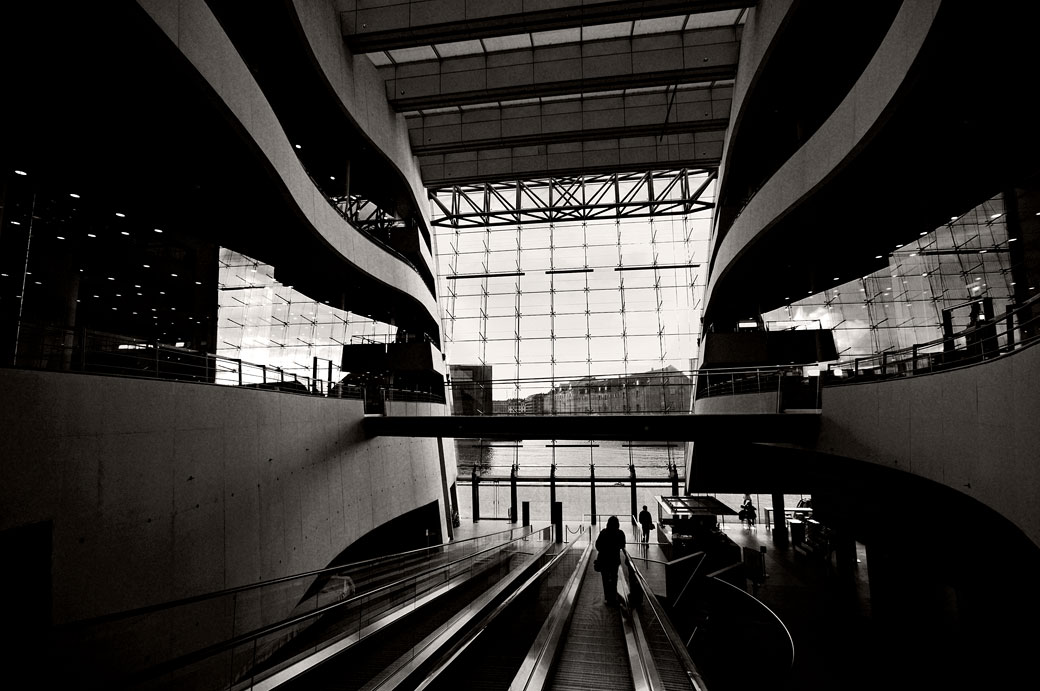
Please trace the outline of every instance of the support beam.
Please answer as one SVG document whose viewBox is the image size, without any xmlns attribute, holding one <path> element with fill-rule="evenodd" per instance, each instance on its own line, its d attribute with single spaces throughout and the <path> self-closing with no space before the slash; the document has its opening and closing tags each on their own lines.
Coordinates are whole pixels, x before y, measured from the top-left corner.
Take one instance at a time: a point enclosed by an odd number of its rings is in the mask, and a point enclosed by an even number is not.
<svg viewBox="0 0 1040 691">
<path fill-rule="evenodd" d="M 536 47 L 527 49 L 484 53 L 451 58 L 404 63 L 382 68 L 388 102 L 399 112 L 539 97 L 680 84 L 704 83 L 735 78 L 739 51 L 738 29 L 734 27 L 646 35 L 629 38 Z"/>
<path fill-rule="evenodd" d="M 550 175 L 560 177 L 696 168 L 717 170 L 721 160 L 725 131 L 718 131 L 585 142 L 578 142 L 423 156 L 419 157 L 422 180 L 428 189 L 458 184 L 497 182 Z"/>
<path fill-rule="evenodd" d="M 459 185 L 430 191 L 431 200 L 438 208 L 436 225 L 454 228 L 486 228 L 498 226 L 514 226 L 524 223 L 558 223 L 691 214 L 713 206 L 700 198 L 716 178 L 717 171 L 702 169 L 672 169 L 635 173 L 556 177 L 545 179 L 512 179 L 500 182 Z"/>
<path fill-rule="evenodd" d="M 508 440 L 531 439 L 649 441 L 705 441 L 726 442 L 738 439 L 745 443 L 812 443 L 819 429 L 820 413 L 715 413 L 709 414 L 637 415 L 479 416 L 368 416 L 361 422 L 366 437 L 386 436 L 474 438 Z"/>
<path fill-rule="evenodd" d="M 665 88 L 653 92 L 531 103 L 493 105 L 485 108 L 410 115 L 407 119 L 412 150 L 418 156 L 498 149 L 507 149 L 566 142 L 620 139 L 697 132 L 724 132 L 728 125 L 732 95 L 732 84 L 688 88 Z"/>
<path fill-rule="evenodd" d="M 602 24 L 637 21 L 710 12 L 732 11 L 735 22 L 740 10 L 756 5 L 754 0 L 645 0 L 635 3 L 625 0 L 607 0 L 599 2 L 584 0 L 551 0 L 539 3 L 541 9 L 531 10 L 523 1 L 491 2 L 480 0 L 386 0 L 364 3 L 348 0 L 340 14 L 341 31 L 347 44 L 354 54 L 438 44 Z"/>
</svg>

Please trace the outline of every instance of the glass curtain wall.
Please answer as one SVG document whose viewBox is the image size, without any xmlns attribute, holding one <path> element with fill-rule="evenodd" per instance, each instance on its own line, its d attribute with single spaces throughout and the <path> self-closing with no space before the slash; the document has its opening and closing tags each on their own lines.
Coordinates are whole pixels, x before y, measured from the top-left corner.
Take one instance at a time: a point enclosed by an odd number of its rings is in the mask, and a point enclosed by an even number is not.
<svg viewBox="0 0 1040 691">
<path fill-rule="evenodd" d="M 1014 299 L 1015 284 L 1012 278 L 1009 237 L 1005 218 L 1003 196 L 998 196 L 909 243 L 895 248 L 888 254 L 888 266 L 882 270 L 763 314 L 766 330 L 813 328 L 833 329 L 839 357 L 845 360 L 906 348 L 943 338 L 943 310 L 949 311 L 953 333 L 968 327 L 979 299 L 990 298 L 995 315 L 999 316 Z"/>
<path fill-rule="evenodd" d="M 598 378 L 599 384 L 670 367 L 684 373 L 696 367 L 711 218 L 710 209 L 688 215 L 521 224 L 502 227 L 437 228 L 436 242 L 445 351 L 453 371 L 479 371 L 491 374 L 493 407 L 499 413 L 550 414 L 561 399 L 544 395 Z M 640 503 L 650 503 L 652 495 L 670 495 L 669 470 L 682 466 L 685 444 L 528 440 L 516 445 L 462 438 L 456 442 L 460 479 L 476 472 L 485 475 L 478 487 L 483 517 L 506 516 L 510 469 L 516 467 L 521 478 L 520 501 L 530 500 L 534 517 L 549 517 L 547 479 L 554 468 L 558 478 L 584 478 L 584 482 L 560 484 L 558 499 L 565 502 L 565 515 L 576 518 L 590 511 L 589 469 L 605 483 L 597 486 L 597 512 L 628 514 L 628 468 L 635 467 L 638 478 L 659 480 L 657 486 L 639 485 Z M 615 406 L 620 413 L 636 405 L 621 395 Z M 700 198 L 711 203 L 715 191 L 712 186 Z M 461 504 L 469 509 L 469 487 Z M 689 410 L 688 394 L 681 409 Z"/>
<path fill-rule="evenodd" d="M 327 366 L 331 361 L 337 380 L 342 357 L 342 345 L 365 342 L 393 342 L 396 327 L 353 314 L 312 299 L 274 279 L 274 267 L 221 247 L 218 262 L 218 308 L 217 355 L 267 367 L 276 367 L 287 373 L 305 377 L 311 377 L 315 357 L 319 359 L 319 377 L 327 376 Z"/>
</svg>

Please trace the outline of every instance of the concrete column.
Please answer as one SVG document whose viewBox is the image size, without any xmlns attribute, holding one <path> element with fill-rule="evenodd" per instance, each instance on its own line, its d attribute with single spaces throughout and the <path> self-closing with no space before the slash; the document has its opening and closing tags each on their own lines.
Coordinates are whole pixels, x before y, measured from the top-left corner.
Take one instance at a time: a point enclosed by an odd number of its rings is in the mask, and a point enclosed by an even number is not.
<svg viewBox="0 0 1040 691">
<path fill-rule="evenodd" d="M 554 501 L 551 505 L 551 517 L 554 528 L 555 536 L 555 542 L 559 543 L 563 543 L 563 503 Z"/>
<path fill-rule="evenodd" d="M 516 524 L 518 517 L 517 486 L 517 468 L 515 464 L 511 469 L 510 480 L 510 510 L 509 521 Z"/>
<path fill-rule="evenodd" d="M 446 521 L 446 533 L 449 541 L 453 539 L 454 535 L 453 514 L 453 506 L 447 480 L 447 474 L 445 457 L 443 445 L 443 438 L 437 437 L 437 443 L 443 503 Z"/>
<path fill-rule="evenodd" d="M 594 465 L 590 464 L 590 490 L 591 494 L 590 511 L 593 523 L 596 519 L 597 512 L 596 499 L 596 489 Z"/>
<path fill-rule="evenodd" d="M 636 474 L 635 465 L 631 463 L 629 467 L 631 480 L 630 482 L 631 486 L 631 516 L 636 516 L 638 512 L 637 505 Z"/>
<path fill-rule="evenodd" d="M 784 545 L 788 543 L 789 539 L 789 535 L 785 517 L 784 496 L 781 492 L 772 494 L 773 508 L 773 519 L 772 534 L 774 543 Z"/>
<path fill-rule="evenodd" d="M 554 462 L 550 469 L 550 511 L 556 503 L 556 466 Z"/>
</svg>

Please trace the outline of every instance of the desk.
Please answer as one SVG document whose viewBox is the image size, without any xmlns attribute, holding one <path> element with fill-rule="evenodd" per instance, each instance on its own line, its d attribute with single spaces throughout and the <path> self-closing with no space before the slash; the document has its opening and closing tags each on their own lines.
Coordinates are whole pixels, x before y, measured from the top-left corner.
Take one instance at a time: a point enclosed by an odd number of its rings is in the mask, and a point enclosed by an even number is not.
<svg viewBox="0 0 1040 691">
<path fill-rule="evenodd" d="M 792 507 L 784 509 L 785 519 L 788 519 L 805 516 L 807 514 L 811 514 L 813 510 L 811 507 Z M 765 508 L 766 528 L 768 532 L 771 528 L 771 518 L 774 510 L 770 508 Z"/>
</svg>

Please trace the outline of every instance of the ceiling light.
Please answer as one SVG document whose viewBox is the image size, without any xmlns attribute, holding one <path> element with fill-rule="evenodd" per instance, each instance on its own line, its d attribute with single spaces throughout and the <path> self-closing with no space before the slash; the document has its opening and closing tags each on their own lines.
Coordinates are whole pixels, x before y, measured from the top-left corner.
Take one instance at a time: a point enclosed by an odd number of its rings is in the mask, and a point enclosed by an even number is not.
<svg viewBox="0 0 1040 691">
<path fill-rule="evenodd" d="M 70 196 L 73 198 L 80 198 L 80 195 L 75 193 L 70 193 Z"/>
<path fill-rule="evenodd" d="M 198 285 L 202 285 L 202 282 L 200 281 L 196 281 L 195 284 Z"/>
<path fill-rule="evenodd" d="M 12 225 L 21 225 L 19 221 L 11 221 Z"/>
<path fill-rule="evenodd" d="M 156 228 L 155 227 L 154 232 L 158 233 L 162 233 L 163 231 L 162 229 Z"/>
<path fill-rule="evenodd" d="M 121 231 L 121 234 L 125 236 L 129 236 L 130 233 L 127 231 Z"/>
<path fill-rule="evenodd" d="M 141 265 L 145 268 L 150 268 L 150 265 L 146 264 Z"/>
<path fill-rule="evenodd" d="M 179 275 L 175 273 L 170 273 L 171 277 L 176 277 Z"/>
<path fill-rule="evenodd" d="M 63 236 L 57 236 L 55 237 L 59 240 L 64 240 L 67 239 Z"/>
<path fill-rule="evenodd" d="M 876 254 L 875 259 L 879 259 L 882 258 L 882 255 L 877 255 Z"/>
<path fill-rule="evenodd" d="M 88 233 L 87 236 L 91 238 L 95 238 L 97 237 L 96 234 L 90 233 Z"/>
<path fill-rule="evenodd" d="M 928 233 L 926 232 L 922 232 L 918 235 L 923 236 L 924 236 Z"/>
<path fill-rule="evenodd" d="M 986 251 L 988 250 L 983 249 L 979 251 L 980 254 L 988 252 Z"/>
<path fill-rule="evenodd" d="M 120 212 L 116 212 L 116 216 L 121 218 L 125 218 L 125 214 L 124 214 Z"/>
<path fill-rule="evenodd" d="M 107 280 L 113 281 L 115 280 L 114 277 L 108 277 Z"/>
<path fill-rule="evenodd" d="M 301 149 L 302 147 L 301 145 L 297 144 L 295 146 L 296 149 Z"/>
<path fill-rule="evenodd" d="M 22 175 L 23 176 L 27 175 L 26 171 L 18 170 L 13 171 L 18 175 Z"/>
<path fill-rule="evenodd" d="M 995 219 L 998 218 L 1004 214 L 1000 213 L 997 213 L 992 215 L 991 214 L 991 219 Z"/>
<path fill-rule="evenodd" d="M 1017 240 L 1017 238 L 1011 237 L 1013 238 L 1008 238 L 1008 242 L 1012 242 Z M 1039 213 L 1038 215 L 1040 215 Z"/>
</svg>

